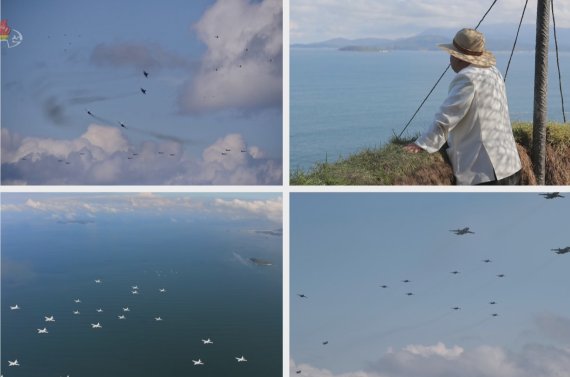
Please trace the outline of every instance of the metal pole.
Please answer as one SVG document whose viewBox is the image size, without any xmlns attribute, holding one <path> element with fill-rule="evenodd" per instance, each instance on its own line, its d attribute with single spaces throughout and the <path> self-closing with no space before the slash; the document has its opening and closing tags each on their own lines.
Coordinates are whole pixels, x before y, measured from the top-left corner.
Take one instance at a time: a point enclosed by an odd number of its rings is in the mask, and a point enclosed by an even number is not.
<svg viewBox="0 0 570 377">
<path fill-rule="evenodd" d="M 533 134 L 532 161 L 536 178 L 539 185 L 545 185 L 546 138 L 547 110 L 548 72 L 548 59 L 549 29 L 550 9 L 548 0 L 537 0 L 537 7 L 536 37 L 535 56 L 535 77 L 534 98 L 533 121 Z"/>
</svg>

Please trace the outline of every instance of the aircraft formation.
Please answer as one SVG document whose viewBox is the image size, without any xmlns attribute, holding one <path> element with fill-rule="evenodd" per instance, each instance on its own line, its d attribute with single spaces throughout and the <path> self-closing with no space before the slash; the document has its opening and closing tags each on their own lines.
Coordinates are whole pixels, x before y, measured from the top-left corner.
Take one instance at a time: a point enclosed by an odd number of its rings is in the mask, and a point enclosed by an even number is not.
<svg viewBox="0 0 570 377">
<path fill-rule="evenodd" d="M 101 321 L 94 323 L 90 323 L 86 324 L 94 331 L 104 331 L 104 327 Z M 38 335 L 45 336 L 49 336 L 50 332 L 48 327 L 45 327 L 36 329 Z M 44 315 L 44 323 L 56 323 L 56 319 L 54 315 Z M 18 359 L 12 360 L 14 361 L 8 360 L 8 367 L 21 367 L 23 368 Z M 240 356 L 234 356 L 237 363 L 243 363 L 249 361 L 242 355 Z M 207 364 L 199 358 L 198 360 L 192 360 L 194 366 L 203 366 Z M 18 304 L 9 306 L 11 311 L 20 311 L 24 310 Z M 203 345 L 213 345 L 214 341 L 210 338 L 205 339 L 201 339 Z M 117 320 L 123 321 L 128 320 L 127 314 L 120 314 L 116 316 Z M 130 307 L 126 306 L 121 308 L 123 313 L 131 313 Z M 154 322 L 163 322 L 164 320 L 161 316 L 153 317 Z M 103 279 L 95 279 L 94 281 L 95 285 L 103 285 Z M 104 309 L 98 306 L 94 311 L 99 314 L 104 313 Z M 139 288 L 138 285 L 131 286 L 132 292 L 139 292 Z M 158 292 L 162 294 L 167 292 L 166 288 L 159 288 Z M 82 300 L 78 298 L 72 300 L 76 304 L 81 304 Z M 80 310 L 73 310 L 72 312 L 75 316 L 80 314 Z M 108 317 L 107 320 L 111 320 Z"/>
<path fill-rule="evenodd" d="M 450 231 L 457 235 L 476 234 L 472 232 L 469 227 L 455 229 Z M 551 249 L 556 254 L 563 254 L 570 253 L 570 246 L 565 246 L 567 247 Z M 500 316 L 500 314 L 491 310 L 488 318 L 496 318 Z M 556 197 L 564 197 L 557 195 L 560 193 L 554 193 L 550 194 L 540 194 L 543 195 L 549 195 L 553 197 L 546 197 L 546 199 L 552 199 Z M 407 286 L 413 281 L 409 279 L 404 279 L 399 282 Z M 459 312 L 462 308 L 456 305 L 449 308 L 454 312 Z M 304 293 L 296 293 L 297 296 L 302 299 L 309 299 Z M 505 278 L 506 274 L 502 273 L 495 274 L 496 278 L 501 279 Z M 382 284 L 378 286 L 383 289 L 389 289 L 389 284 Z M 457 276 L 462 272 L 456 270 L 450 272 L 452 275 Z M 494 306 L 498 304 L 497 300 L 492 300 L 487 303 Z M 415 292 L 406 292 L 404 296 L 415 296 Z M 493 261 L 490 259 L 483 259 L 481 262 L 488 264 Z M 296 369 L 294 374 L 302 374 L 302 369 Z M 327 345 L 330 341 L 326 340 L 321 342 L 323 345 Z M 485 322 L 485 320 L 481 320 L 479 324 Z"/>
</svg>

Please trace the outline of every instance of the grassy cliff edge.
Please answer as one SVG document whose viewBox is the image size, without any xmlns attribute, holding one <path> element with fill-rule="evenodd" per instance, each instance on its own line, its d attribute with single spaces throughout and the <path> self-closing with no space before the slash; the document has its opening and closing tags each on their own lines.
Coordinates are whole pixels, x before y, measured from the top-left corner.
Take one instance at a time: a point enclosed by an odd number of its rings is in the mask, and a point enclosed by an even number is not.
<svg viewBox="0 0 570 377">
<path fill-rule="evenodd" d="M 402 146 L 415 138 L 392 140 L 384 146 L 372 149 L 368 148 L 333 163 L 323 162 L 317 163 L 308 171 L 298 170 L 291 172 L 290 185 L 450 185 L 454 184 L 453 174 L 444 151 L 432 154 L 423 153 L 417 154 L 410 154 L 403 151 Z M 570 126 L 556 123 L 550 123 L 547 128 L 547 138 L 546 185 L 570 185 Z M 516 122 L 512 126 L 523 168 L 522 184 L 530 185 L 536 184 L 536 179 L 533 173 L 530 157 L 532 145 L 532 124 Z"/>
</svg>

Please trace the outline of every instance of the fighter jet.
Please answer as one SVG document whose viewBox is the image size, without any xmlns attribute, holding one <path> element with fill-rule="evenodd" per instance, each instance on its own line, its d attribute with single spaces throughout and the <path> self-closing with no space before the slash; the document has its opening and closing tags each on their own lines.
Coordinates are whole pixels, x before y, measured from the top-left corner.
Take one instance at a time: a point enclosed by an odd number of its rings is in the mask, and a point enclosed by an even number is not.
<svg viewBox="0 0 570 377">
<path fill-rule="evenodd" d="M 386 288 L 389 286 L 385 285 L 381 285 L 380 287 L 382 288 Z"/>
<path fill-rule="evenodd" d="M 148 74 L 149 76 L 148 72 L 147 72 L 143 70 L 143 73 L 146 78 L 148 78 Z"/>
<path fill-rule="evenodd" d="M 18 306 L 20 305 L 14 305 L 16 306 L 10 306 L 10 310 L 19 310 L 22 309 Z"/>
<path fill-rule="evenodd" d="M 492 315 L 493 317 L 497 317 L 499 315 L 497 313 L 493 313 Z"/>
<path fill-rule="evenodd" d="M 74 299 L 74 302 L 77 303 L 81 303 L 81 300 L 79 299 Z"/>
<path fill-rule="evenodd" d="M 243 355 L 240 357 L 236 357 L 234 358 L 238 361 L 236 362 L 247 362 L 247 358 L 246 360 L 245 357 Z"/>
<path fill-rule="evenodd" d="M 456 307 L 458 306 L 451 308 L 454 310 L 460 310 L 460 307 Z"/>
<path fill-rule="evenodd" d="M 326 345 L 330 342 L 327 341 L 322 342 L 323 345 Z"/>
<path fill-rule="evenodd" d="M 202 339 L 203 344 L 213 344 L 213 341 L 209 338 L 207 339 Z"/>
<path fill-rule="evenodd" d="M 45 317 L 45 322 L 55 322 L 54 316 L 49 317 L 45 316 L 44 319 Z"/>
<path fill-rule="evenodd" d="M 225 156 L 228 154 L 225 152 L 221 152 L 221 155 Z"/>
<path fill-rule="evenodd" d="M 488 263 L 492 262 L 490 259 L 481 260 L 485 263 Z"/>
<path fill-rule="evenodd" d="M 91 324 L 93 330 L 94 329 L 101 329 L 102 327 L 102 326 L 99 322 L 95 324 Z"/>
<path fill-rule="evenodd" d="M 81 313 L 78 311 L 73 311 L 74 316 L 75 315 L 79 315 Z"/>
<path fill-rule="evenodd" d="M 408 292 L 407 294 L 406 292 L 406 295 L 411 296 L 414 294 L 412 292 Z"/>
<path fill-rule="evenodd" d="M 451 274 L 455 274 L 453 275 L 459 274 L 459 271 L 452 271 Z"/>
<path fill-rule="evenodd" d="M 468 229 L 471 229 L 468 227 L 467 227 L 460 229 L 450 230 L 450 232 L 454 232 L 457 235 L 474 234 L 476 234 Z"/>
<path fill-rule="evenodd" d="M 37 329 L 39 335 L 40 334 L 47 334 L 48 332 L 47 328 L 44 327 L 43 329 Z"/>
<path fill-rule="evenodd" d="M 309 298 L 304 294 L 296 294 L 301 298 Z"/>
<path fill-rule="evenodd" d="M 124 315 L 119 315 L 118 318 L 120 320 L 125 320 L 126 318 L 126 316 Z"/>
<path fill-rule="evenodd" d="M 100 279 L 96 279 L 95 282 L 97 284 L 101 284 L 102 281 Z"/>
<path fill-rule="evenodd" d="M 146 89 L 142 88 L 140 88 L 141 92 L 144 94 L 146 94 Z"/>
<path fill-rule="evenodd" d="M 506 275 L 503 274 L 498 274 L 497 277 L 502 278 Z"/>
<path fill-rule="evenodd" d="M 497 303 L 495 301 L 491 301 L 490 303 L 489 301 L 489 304 L 494 305 Z"/>
<path fill-rule="evenodd" d="M 563 248 L 551 249 L 551 250 L 556 252 L 556 254 L 562 254 L 569 253 L 570 251 L 570 246 L 568 246 Z"/>
<path fill-rule="evenodd" d="M 87 114 L 91 116 L 93 116 L 93 114 L 88 110 L 86 110 Z"/>
<path fill-rule="evenodd" d="M 123 128 L 127 128 L 125 124 L 121 122 L 119 122 L 120 126 Z"/>
<path fill-rule="evenodd" d="M 163 321 L 163 320 L 160 316 L 158 317 L 153 318 L 156 320 L 154 321 Z"/>
<path fill-rule="evenodd" d="M 243 149 L 242 148 L 241 153 L 245 153 L 248 151 Z"/>
<path fill-rule="evenodd" d="M 546 199 L 564 198 L 565 197 L 559 194 L 561 193 L 557 192 L 554 192 L 550 193 L 544 193 L 538 194 L 542 196 Z"/>
<path fill-rule="evenodd" d="M 230 152 L 232 150 L 228 148 L 225 149 L 226 152 Z"/>
<path fill-rule="evenodd" d="M 14 361 L 8 361 L 9 365 L 9 367 L 20 366 L 20 365 L 17 359 Z"/>
<path fill-rule="evenodd" d="M 402 282 L 407 283 L 412 282 L 410 280 L 406 279 L 407 280 L 403 280 Z"/>
<path fill-rule="evenodd" d="M 194 364 L 194 366 L 200 365 L 204 365 L 204 363 L 200 360 L 202 359 L 197 359 L 199 360 L 192 360 L 192 361 Z"/>
<path fill-rule="evenodd" d="M 297 370 L 296 373 L 297 374 L 301 374 L 302 371 L 301 370 Z"/>
</svg>

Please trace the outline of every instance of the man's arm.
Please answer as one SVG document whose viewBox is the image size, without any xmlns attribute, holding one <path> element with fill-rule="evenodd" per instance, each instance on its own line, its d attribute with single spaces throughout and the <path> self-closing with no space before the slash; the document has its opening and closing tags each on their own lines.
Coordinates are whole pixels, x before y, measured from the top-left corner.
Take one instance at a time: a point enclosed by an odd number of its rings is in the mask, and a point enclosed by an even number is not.
<svg viewBox="0 0 570 377">
<path fill-rule="evenodd" d="M 436 152 L 445 144 L 448 134 L 464 117 L 470 108 L 474 95 L 474 85 L 467 76 L 458 74 L 452 82 L 448 96 L 436 114 L 433 122 L 427 131 L 424 132 L 415 142 L 404 147 L 407 152 L 413 153 L 417 153 L 422 150 L 432 153 Z"/>
</svg>

